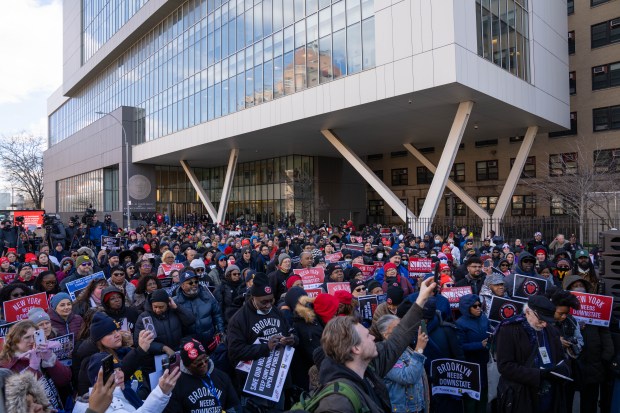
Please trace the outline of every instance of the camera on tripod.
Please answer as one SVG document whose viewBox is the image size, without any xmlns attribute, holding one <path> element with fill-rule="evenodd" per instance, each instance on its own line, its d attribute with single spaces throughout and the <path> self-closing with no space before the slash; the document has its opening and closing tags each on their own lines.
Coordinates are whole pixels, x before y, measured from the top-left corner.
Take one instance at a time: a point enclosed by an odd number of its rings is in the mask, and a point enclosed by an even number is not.
<svg viewBox="0 0 620 413">
<path fill-rule="evenodd" d="M 57 218 L 55 214 L 44 214 L 40 215 L 43 217 L 43 226 L 46 227 L 51 227 L 54 223 Z"/>
<path fill-rule="evenodd" d="M 87 209 L 86 207 L 84 214 L 81 218 L 81 222 L 86 225 L 91 226 L 93 225 L 93 220 L 96 213 L 96 209 L 92 208 L 92 203 Z"/>
</svg>

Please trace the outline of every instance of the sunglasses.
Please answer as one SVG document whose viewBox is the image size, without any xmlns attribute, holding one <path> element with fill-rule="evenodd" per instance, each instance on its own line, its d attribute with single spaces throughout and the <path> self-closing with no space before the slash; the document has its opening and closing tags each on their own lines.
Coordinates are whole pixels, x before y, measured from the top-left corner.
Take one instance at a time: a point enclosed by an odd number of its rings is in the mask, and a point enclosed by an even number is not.
<svg viewBox="0 0 620 413">
<path fill-rule="evenodd" d="M 189 285 L 198 285 L 199 283 L 199 281 L 195 280 L 189 280 L 185 282 Z"/>
<path fill-rule="evenodd" d="M 193 270 L 195 271 L 194 272 L 198 273 L 202 273 L 206 270 L 202 268 L 197 268 Z"/>
<path fill-rule="evenodd" d="M 442 285 L 444 286 L 442 287 L 446 287 L 450 288 L 454 286 L 454 283 L 446 283 Z"/>
<path fill-rule="evenodd" d="M 86 263 L 82 263 L 79 265 L 84 266 L 92 266 L 92 264 L 90 263 L 84 262 Z"/>
<path fill-rule="evenodd" d="M 114 273 L 111 275 L 116 276 L 123 276 L 126 274 L 122 273 L 118 272 L 119 273 Z"/>
<path fill-rule="evenodd" d="M 500 267 L 509 267 L 509 264 L 507 264 L 503 263 L 505 264 L 500 264 Z"/>
<path fill-rule="evenodd" d="M 358 292 L 366 291 L 366 288 L 364 287 L 358 287 L 353 291 Z"/>
<path fill-rule="evenodd" d="M 24 297 L 25 295 L 25 293 L 18 293 L 14 294 L 11 294 L 10 297 L 13 298 L 17 298 Z"/>
<path fill-rule="evenodd" d="M 240 272 L 231 272 L 231 275 L 234 275 L 239 276 L 240 274 Z"/>
<path fill-rule="evenodd" d="M 475 304 L 470 307 L 472 308 L 480 308 L 482 307 L 481 304 Z"/>
</svg>

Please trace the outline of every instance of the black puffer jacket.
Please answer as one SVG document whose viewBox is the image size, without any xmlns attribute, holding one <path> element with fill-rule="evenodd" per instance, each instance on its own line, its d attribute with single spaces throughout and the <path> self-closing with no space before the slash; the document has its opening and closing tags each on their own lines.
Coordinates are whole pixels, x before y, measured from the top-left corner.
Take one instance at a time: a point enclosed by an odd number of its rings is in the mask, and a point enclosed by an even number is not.
<svg viewBox="0 0 620 413">
<path fill-rule="evenodd" d="M 134 343 L 138 343 L 138 338 L 141 331 L 145 329 L 144 322 L 144 317 L 151 317 L 157 336 L 151 344 L 148 353 L 152 355 L 164 354 L 163 347 L 167 346 L 176 351 L 179 347 L 182 338 L 189 333 L 191 328 L 195 322 L 195 316 L 182 306 L 177 305 L 176 309 L 169 308 L 161 315 L 157 315 L 152 309 L 151 305 L 147 304 L 148 309 L 139 315 L 136 324 L 134 331 Z"/>
<path fill-rule="evenodd" d="M 298 334 L 300 342 L 294 354 L 291 367 L 292 373 L 292 378 L 294 383 L 305 390 L 309 390 L 308 370 L 314 365 L 313 354 L 316 349 L 321 346 L 320 341 L 324 326 L 320 318 L 316 314 L 313 309 L 313 298 L 306 296 L 301 296 L 295 310 L 293 317 L 293 327 Z"/>
<path fill-rule="evenodd" d="M 584 341 L 584 346 L 577 360 L 577 365 L 578 371 L 576 375 L 578 381 L 582 384 L 588 384 L 601 383 L 605 381 L 605 366 L 611 362 L 614 356 L 614 345 L 609 328 L 601 327 L 590 325 L 586 325 L 581 331 Z"/>
<path fill-rule="evenodd" d="M 245 290 L 245 283 L 241 280 L 235 284 L 231 280 L 225 279 L 221 285 L 215 290 L 214 295 L 220 305 L 224 320 L 225 326 L 240 307 L 234 304 L 236 298 L 240 295 L 242 295 Z"/>
</svg>

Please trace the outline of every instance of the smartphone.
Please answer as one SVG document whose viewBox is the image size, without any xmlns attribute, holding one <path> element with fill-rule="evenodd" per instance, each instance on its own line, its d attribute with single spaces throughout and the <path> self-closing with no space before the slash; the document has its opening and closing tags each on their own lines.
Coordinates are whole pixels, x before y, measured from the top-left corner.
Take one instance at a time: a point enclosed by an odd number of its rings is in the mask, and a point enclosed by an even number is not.
<svg viewBox="0 0 620 413">
<path fill-rule="evenodd" d="M 420 323 L 422 333 L 429 335 L 428 334 L 427 325 L 426 320 L 422 320 Z"/>
<path fill-rule="evenodd" d="M 152 333 L 154 338 L 158 337 L 151 317 L 149 316 L 147 316 L 143 318 L 143 322 L 145 330 L 153 332 Z"/>
<path fill-rule="evenodd" d="M 435 290 L 436 292 L 439 291 L 440 285 L 440 263 L 439 261 L 435 264 L 434 275 L 434 282 L 436 285 Z"/>
<path fill-rule="evenodd" d="M 35 331 L 34 336 L 35 344 L 38 346 L 44 344 L 45 344 L 46 340 L 44 330 L 42 329 L 40 329 Z"/>
<path fill-rule="evenodd" d="M 103 374 L 104 383 L 108 383 L 107 382 L 109 378 L 114 372 L 114 362 L 113 357 L 112 355 L 108 355 L 102 360 L 102 364 Z"/>
<path fill-rule="evenodd" d="M 165 370 L 170 368 L 170 365 L 171 357 L 170 357 L 167 356 L 162 359 L 162 371 L 166 371 Z"/>
<path fill-rule="evenodd" d="M 175 367 L 179 367 L 180 369 L 180 363 L 181 359 L 180 354 L 179 352 L 174 352 L 176 353 L 169 357 L 169 371 L 171 371 L 175 369 Z"/>
</svg>

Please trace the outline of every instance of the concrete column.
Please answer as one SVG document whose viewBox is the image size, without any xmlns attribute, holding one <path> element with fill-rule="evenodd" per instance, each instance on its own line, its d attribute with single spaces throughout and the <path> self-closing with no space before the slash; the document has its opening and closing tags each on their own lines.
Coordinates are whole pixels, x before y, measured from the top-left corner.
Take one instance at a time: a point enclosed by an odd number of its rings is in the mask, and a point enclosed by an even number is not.
<svg viewBox="0 0 620 413">
<path fill-rule="evenodd" d="M 231 190 L 235 172 L 237 164 L 239 149 L 233 148 L 230 153 L 227 170 L 226 174 L 218 211 L 217 220 L 218 223 L 222 223 L 224 219 L 226 213 Z"/>
<path fill-rule="evenodd" d="M 529 126 L 517 154 L 514 162 L 497 203 L 496 207 L 493 213 L 492 218 L 493 222 L 499 223 L 504 217 L 510 204 L 510 202 L 521 175 L 523 168 L 532 146 L 538 130 L 538 126 Z M 495 230 L 497 234 L 500 234 L 499 224 Z"/>
<path fill-rule="evenodd" d="M 415 218 L 413 212 L 407 208 L 403 202 L 387 187 L 383 181 L 379 179 L 367 165 L 345 144 L 330 130 L 322 130 L 321 132 L 323 135 L 343 157 L 349 163 L 380 196 L 406 224 L 408 219 Z"/>
<path fill-rule="evenodd" d="M 457 153 L 474 104 L 471 100 L 460 103 L 449 134 L 429 189 L 419 218 L 424 229 L 429 230 L 437 210 L 455 158 Z M 422 227 L 416 230 L 421 231 Z"/>
<path fill-rule="evenodd" d="M 217 213 L 206 192 L 197 178 L 195 174 L 191 168 L 185 160 L 181 160 L 180 163 L 182 167 L 200 198 L 208 213 L 213 222 L 217 222 Z"/>
</svg>

